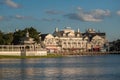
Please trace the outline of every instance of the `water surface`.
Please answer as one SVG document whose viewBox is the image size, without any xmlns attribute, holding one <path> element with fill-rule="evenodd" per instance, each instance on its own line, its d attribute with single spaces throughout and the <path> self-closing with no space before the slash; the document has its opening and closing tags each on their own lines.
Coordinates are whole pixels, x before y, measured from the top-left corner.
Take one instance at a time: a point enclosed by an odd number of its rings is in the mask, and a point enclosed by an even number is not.
<svg viewBox="0 0 120 80">
<path fill-rule="evenodd" d="M 59 58 L 47 58 L 23 59 L 0 59 L 0 80 L 120 80 L 120 55 L 105 55 L 103 56 L 74 56 Z"/>
</svg>

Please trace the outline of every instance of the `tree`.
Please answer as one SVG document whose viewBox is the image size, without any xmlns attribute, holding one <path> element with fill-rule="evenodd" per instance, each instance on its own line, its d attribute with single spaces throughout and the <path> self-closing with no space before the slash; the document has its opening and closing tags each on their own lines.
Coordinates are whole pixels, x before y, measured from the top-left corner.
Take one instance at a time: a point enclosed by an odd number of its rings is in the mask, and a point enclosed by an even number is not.
<svg viewBox="0 0 120 80">
<path fill-rule="evenodd" d="M 20 42 L 21 38 L 25 36 L 25 32 L 23 30 L 19 30 L 15 32 L 14 31 L 13 38 L 13 42 L 12 43 L 16 45 L 16 44 L 20 44 Z"/>
<path fill-rule="evenodd" d="M 14 36 L 13 40 L 13 44 L 16 44 L 14 45 L 19 44 L 20 44 L 20 42 L 21 38 L 25 37 L 25 36 L 28 30 L 29 34 L 29 36 L 33 38 L 34 38 L 34 39 L 38 44 L 40 40 L 39 39 L 39 32 L 37 32 L 37 30 L 35 28 L 31 27 L 30 28 L 26 28 L 23 30 L 19 30 L 15 32 L 14 32 L 13 36 Z"/>
<path fill-rule="evenodd" d="M 27 29 L 30 35 L 30 37 L 34 38 L 34 39 L 38 44 L 40 41 L 39 36 L 40 32 L 38 32 L 35 28 L 31 27 L 29 28 L 25 28 L 24 32 L 27 32 Z"/>
<path fill-rule="evenodd" d="M 8 45 L 12 44 L 13 38 L 13 33 L 3 33 L 1 30 L 0 32 L 0 45 Z"/>
<path fill-rule="evenodd" d="M 3 37 L 4 43 L 5 45 L 9 45 L 12 44 L 13 38 L 13 33 L 6 33 L 8 34 L 4 34 Z"/>
<path fill-rule="evenodd" d="M 4 41 L 2 37 L 3 37 L 3 34 L 1 30 L 0 32 L 0 44 L 1 46 L 4 42 L 2 41 Z"/>
<path fill-rule="evenodd" d="M 120 51 L 120 39 L 117 40 L 110 43 L 112 43 L 112 46 L 110 47 L 110 51 Z"/>
<path fill-rule="evenodd" d="M 29 36 L 35 39 L 33 40 L 36 41 L 38 44 L 40 41 L 39 36 L 40 32 L 36 32 L 38 31 L 34 28 L 32 27 L 28 28 L 23 29 L 25 30 L 19 30 L 13 33 L 3 33 L 0 29 L 0 45 L 5 45 L 16 44 L 14 45 L 20 44 L 21 38 L 25 37 L 28 30 L 29 33 Z"/>
</svg>

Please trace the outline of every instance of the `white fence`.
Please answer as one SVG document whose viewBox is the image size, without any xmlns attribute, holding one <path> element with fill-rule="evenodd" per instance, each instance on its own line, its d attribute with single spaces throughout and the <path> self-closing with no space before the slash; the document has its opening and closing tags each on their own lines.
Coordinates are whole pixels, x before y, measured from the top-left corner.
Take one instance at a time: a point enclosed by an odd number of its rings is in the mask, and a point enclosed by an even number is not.
<svg viewBox="0 0 120 80">
<path fill-rule="evenodd" d="M 47 51 L 45 50 L 43 50 L 39 47 L 41 46 L 35 45 L 0 45 L 0 55 L 4 55 L 15 56 L 43 56 L 47 55 Z"/>
</svg>

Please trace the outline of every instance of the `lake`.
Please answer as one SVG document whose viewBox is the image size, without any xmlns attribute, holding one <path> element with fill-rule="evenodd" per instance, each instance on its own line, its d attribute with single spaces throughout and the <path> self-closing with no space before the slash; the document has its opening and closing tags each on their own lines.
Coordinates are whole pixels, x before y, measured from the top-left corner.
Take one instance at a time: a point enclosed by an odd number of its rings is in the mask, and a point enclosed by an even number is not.
<svg viewBox="0 0 120 80">
<path fill-rule="evenodd" d="M 20 59 L 0 59 L 0 80 L 120 80 L 120 55 L 103 55 L 101 56 L 71 56 L 60 58 L 38 58 Z"/>
</svg>

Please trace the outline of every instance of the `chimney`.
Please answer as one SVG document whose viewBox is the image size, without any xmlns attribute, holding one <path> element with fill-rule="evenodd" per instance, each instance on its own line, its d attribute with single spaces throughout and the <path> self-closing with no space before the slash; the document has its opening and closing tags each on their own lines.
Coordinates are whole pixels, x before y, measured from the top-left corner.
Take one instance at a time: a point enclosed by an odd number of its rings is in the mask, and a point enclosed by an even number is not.
<svg viewBox="0 0 120 80">
<path fill-rule="evenodd" d="M 55 32 L 58 32 L 58 28 L 55 28 Z"/>
<path fill-rule="evenodd" d="M 80 32 L 79 27 L 77 31 L 78 32 Z"/>
</svg>

